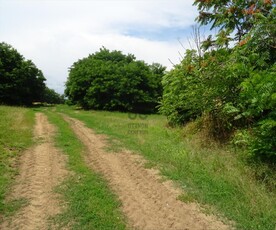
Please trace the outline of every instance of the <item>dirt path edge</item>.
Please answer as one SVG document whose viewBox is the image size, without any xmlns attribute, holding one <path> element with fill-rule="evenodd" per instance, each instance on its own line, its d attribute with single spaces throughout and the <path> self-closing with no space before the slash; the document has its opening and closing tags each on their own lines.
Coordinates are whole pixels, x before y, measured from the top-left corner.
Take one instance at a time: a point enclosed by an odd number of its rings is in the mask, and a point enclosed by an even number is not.
<svg viewBox="0 0 276 230">
<path fill-rule="evenodd" d="M 23 199 L 27 201 L 27 205 L 21 209 L 12 217 L 7 219 L 0 225 L 0 229 L 15 230 L 33 230 L 37 229 L 44 230 L 49 229 L 48 222 L 49 217 L 56 215 L 61 212 L 61 208 L 59 204 L 59 196 L 53 190 L 64 178 L 67 174 L 66 165 L 67 158 L 53 145 L 53 139 L 55 132 L 55 127 L 49 123 L 46 115 L 42 113 L 36 113 L 36 123 L 34 129 L 34 134 L 36 142 L 35 146 L 32 147 L 23 153 L 19 160 L 19 174 L 15 180 L 15 184 L 12 189 L 12 194 L 10 195 L 10 199 Z"/>
<path fill-rule="evenodd" d="M 70 125 L 78 137 L 87 148 L 88 152 L 85 156 L 86 162 L 92 169 L 102 174 L 108 181 L 111 187 L 119 197 L 122 203 L 122 209 L 128 220 L 131 228 L 138 229 L 146 229 L 150 230 L 157 229 L 193 229 L 199 230 L 201 229 L 216 230 L 232 229 L 214 216 L 208 215 L 201 212 L 199 206 L 194 203 L 183 203 L 176 198 L 183 192 L 181 190 L 174 187 L 172 181 L 168 181 L 161 182 L 161 176 L 157 170 L 149 169 L 144 168 L 145 159 L 141 156 L 128 151 L 124 151 L 117 153 L 112 153 L 105 151 L 106 141 L 103 135 L 98 135 L 88 128 L 79 120 L 63 115 L 63 117 Z"/>
</svg>

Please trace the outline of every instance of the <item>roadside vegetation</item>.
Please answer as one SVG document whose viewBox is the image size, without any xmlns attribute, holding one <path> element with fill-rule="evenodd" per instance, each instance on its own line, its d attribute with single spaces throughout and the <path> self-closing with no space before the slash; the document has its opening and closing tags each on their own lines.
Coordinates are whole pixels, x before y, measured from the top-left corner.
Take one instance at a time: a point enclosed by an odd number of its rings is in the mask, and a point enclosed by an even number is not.
<svg viewBox="0 0 276 230">
<path fill-rule="evenodd" d="M 45 83 L 46 79 L 43 74 L 41 70 L 37 68 L 35 64 L 30 60 L 28 60 L 22 55 L 14 48 L 10 45 L 4 42 L 0 42 L 0 104 L 11 105 L 27 106 L 31 106 L 33 102 L 44 102 L 52 104 L 57 104 L 64 103 L 63 97 L 55 92 L 54 90 L 48 88 Z"/>
<path fill-rule="evenodd" d="M 199 15 L 197 19 L 200 24 L 219 29 L 219 33 L 214 37 L 210 36 L 203 41 L 199 28 L 195 32 L 195 45 L 198 49 L 187 50 L 183 60 L 163 78 L 164 91 L 160 108 L 160 112 L 167 116 L 170 125 L 182 125 L 196 119 L 202 124 L 199 128 L 207 130 L 209 135 L 219 142 L 228 142 L 232 140 L 237 146 L 247 148 L 248 154 L 252 159 L 265 161 L 275 169 L 276 157 L 276 67 L 276 8 L 272 1 L 204 1 L 198 0 L 193 4 L 198 7 Z"/>
<path fill-rule="evenodd" d="M 100 175 L 92 171 L 87 165 L 84 160 L 84 156 L 86 149 L 70 128 L 68 123 L 64 121 L 62 117 L 56 113 L 49 110 L 46 113 L 50 122 L 54 124 L 58 129 L 55 137 L 56 144 L 68 157 L 68 169 L 72 172 L 57 190 L 61 193 L 66 207 L 64 212 L 55 218 L 55 224 L 60 227 L 66 226 L 75 229 L 87 230 L 94 229 L 125 229 L 126 227 L 124 217 L 120 210 L 120 203 L 117 198 L 109 188 L 108 189 L 107 183 Z"/>
<path fill-rule="evenodd" d="M 6 200 L 7 196 L 11 191 L 11 186 L 14 181 L 14 178 L 17 173 L 17 162 L 18 158 L 23 151 L 33 143 L 33 138 L 34 113 L 31 109 L 4 106 L 0 106 L 0 173 L 0 222 L 3 217 L 12 213 L 18 209 L 24 202 L 19 200 Z"/>
<path fill-rule="evenodd" d="M 205 133 L 198 133 L 196 130 L 196 123 L 192 123 L 184 129 L 180 127 L 171 128 L 166 126 L 167 122 L 165 117 L 158 115 L 139 115 L 115 112 L 86 111 L 74 110 L 70 107 L 62 106 L 58 106 L 57 111 L 62 112 L 85 122 L 87 126 L 99 132 L 109 136 L 112 150 L 118 150 L 122 148 L 127 148 L 141 154 L 146 157 L 150 162 L 145 167 L 151 167 L 155 166 L 161 170 L 162 174 L 173 180 L 178 182 L 185 192 L 179 199 L 185 202 L 196 201 L 202 204 L 206 204 L 206 211 L 221 215 L 235 222 L 238 229 L 251 229 L 274 230 L 275 226 L 276 210 L 275 187 L 272 186 L 275 181 L 275 175 L 271 174 L 269 179 L 271 187 L 267 187 L 267 182 L 259 180 L 254 173 L 254 165 L 250 166 L 244 159 L 242 153 L 236 151 L 230 147 L 223 146 L 218 144 L 211 139 L 205 139 Z"/>
</svg>

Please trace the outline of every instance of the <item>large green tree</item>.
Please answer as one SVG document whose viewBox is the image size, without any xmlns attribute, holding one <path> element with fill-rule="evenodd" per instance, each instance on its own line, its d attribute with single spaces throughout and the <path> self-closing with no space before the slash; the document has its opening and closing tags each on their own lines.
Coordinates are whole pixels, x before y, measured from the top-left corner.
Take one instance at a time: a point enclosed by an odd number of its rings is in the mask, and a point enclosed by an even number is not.
<svg viewBox="0 0 276 230">
<path fill-rule="evenodd" d="M 45 86 L 45 79 L 42 72 L 35 65 L 32 61 L 26 59 L 15 49 L 11 46 L 3 42 L 0 45 L 0 103 L 16 105 L 30 105 L 34 101 L 38 101 L 42 99 Z"/>
<path fill-rule="evenodd" d="M 122 111 L 145 112 L 153 112 L 158 103 L 158 99 L 162 94 L 161 80 L 164 74 L 165 68 L 159 64 L 148 65 L 143 61 L 136 60 L 135 56 L 131 54 L 125 55 L 120 51 L 110 51 L 103 47 L 97 52 L 76 62 L 71 66 L 69 76 L 66 85 L 65 94 L 73 104 L 78 104 L 84 108 L 89 109 L 115 110 Z"/>
<path fill-rule="evenodd" d="M 234 39 L 240 41 L 242 40 L 244 35 L 248 33 L 254 25 L 254 18 L 257 14 L 261 14 L 267 16 L 275 6 L 274 0 L 195 0 L 194 3 L 197 7 L 199 11 L 199 15 L 196 20 L 203 25 L 211 25 L 211 28 L 219 28 L 221 31 L 219 38 L 220 42 L 221 41 L 229 42 L 229 36 L 232 32 L 236 33 Z"/>
</svg>

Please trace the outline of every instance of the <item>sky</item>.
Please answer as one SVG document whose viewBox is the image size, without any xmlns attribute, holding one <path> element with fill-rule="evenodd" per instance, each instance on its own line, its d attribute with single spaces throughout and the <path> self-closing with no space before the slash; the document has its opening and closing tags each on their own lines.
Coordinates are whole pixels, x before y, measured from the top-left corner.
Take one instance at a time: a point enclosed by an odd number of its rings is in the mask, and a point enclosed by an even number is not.
<svg viewBox="0 0 276 230">
<path fill-rule="evenodd" d="M 0 0 L 0 42 L 5 42 L 11 45 L 21 53 L 25 58 L 33 61 L 37 67 L 41 69 L 47 81 L 47 85 L 58 92 L 63 93 L 65 83 L 68 76 L 68 69 L 76 61 L 97 51 L 103 46 L 110 50 L 121 50 L 124 54 L 133 53 L 138 60 L 143 60 L 150 64 L 157 61 L 171 70 L 173 64 L 179 63 L 180 53 L 184 53 L 186 48 L 190 48 L 188 41 L 197 15 L 196 7 L 192 5 L 194 0 Z"/>
</svg>

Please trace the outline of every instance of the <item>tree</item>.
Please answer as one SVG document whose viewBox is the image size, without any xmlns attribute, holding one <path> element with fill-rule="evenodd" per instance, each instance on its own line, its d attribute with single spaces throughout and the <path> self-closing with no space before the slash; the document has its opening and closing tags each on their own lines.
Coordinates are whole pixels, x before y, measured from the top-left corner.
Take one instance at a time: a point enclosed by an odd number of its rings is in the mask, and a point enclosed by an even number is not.
<svg viewBox="0 0 276 230">
<path fill-rule="evenodd" d="M 35 66 L 33 62 L 24 58 L 18 51 L 11 46 L 5 43 L 0 43 L 0 103 L 15 105 L 31 105 L 33 101 L 38 101 L 42 99 L 43 93 L 45 86 L 45 79 L 42 72 Z"/>
<path fill-rule="evenodd" d="M 261 14 L 256 14 L 254 24 L 251 30 L 248 34 L 249 35 L 244 38 L 244 40 L 240 42 L 239 46 L 246 45 L 247 50 L 253 52 L 261 54 L 265 57 L 266 61 L 267 62 L 271 65 L 273 65 L 276 61 L 276 8 L 273 8 L 270 12 L 265 15 Z"/>
<path fill-rule="evenodd" d="M 44 91 L 42 102 L 45 102 L 49 104 L 63 104 L 65 101 L 63 96 L 54 91 L 54 90 L 47 87 L 46 87 Z"/>
<path fill-rule="evenodd" d="M 180 64 L 163 77 L 164 92 L 160 107 L 160 111 L 168 117 L 170 124 L 184 124 L 193 119 L 199 119 L 204 127 L 208 127 L 209 134 L 218 140 L 227 140 L 239 129 L 248 130 L 247 134 L 251 140 L 247 142 L 249 153 L 262 159 L 268 159 L 271 163 L 276 161 L 276 152 L 275 140 L 276 132 L 276 74 L 275 70 L 276 52 L 276 10 L 271 1 L 227 1 L 220 1 L 199 0 L 195 2 L 200 11 L 199 21 L 203 24 L 212 23 L 212 27 L 219 27 L 220 31 L 214 41 L 210 35 L 201 47 L 205 50 L 203 56 L 197 50 L 186 50 L 186 54 Z M 227 47 L 230 38 L 229 34 L 234 31 L 238 33 L 235 39 L 239 41 L 232 47 Z M 207 49 L 211 46 L 216 49 Z"/>
<path fill-rule="evenodd" d="M 72 103 L 78 104 L 84 108 L 89 109 L 115 110 L 122 111 L 145 112 L 153 112 L 158 103 L 158 99 L 162 93 L 161 80 L 164 74 L 165 68 L 159 64 L 148 65 L 143 61 L 136 60 L 135 56 L 131 54 L 125 55 L 120 51 L 110 51 L 103 47 L 97 52 L 76 62 L 71 66 L 68 79 L 67 78 L 65 94 Z"/>
<path fill-rule="evenodd" d="M 224 31 L 222 35 L 229 36 L 233 32 L 235 32 L 235 40 L 241 41 L 244 35 L 245 35 L 250 31 L 254 24 L 254 15 L 258 13 L 267 16 L 275 6 L 272 0 L 243 0 L 245 1 L 237 0 L 195 0 L 194 5 L 196 5 L 199 11 L 199 15 L 197 18 L 197 20 L 200 24 L 205 25 L 211 24 L 211 29 L 218 27 L 219 29 Z"/>
</svg>

